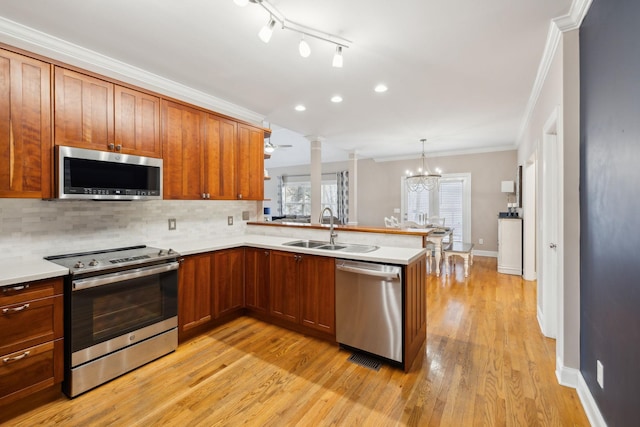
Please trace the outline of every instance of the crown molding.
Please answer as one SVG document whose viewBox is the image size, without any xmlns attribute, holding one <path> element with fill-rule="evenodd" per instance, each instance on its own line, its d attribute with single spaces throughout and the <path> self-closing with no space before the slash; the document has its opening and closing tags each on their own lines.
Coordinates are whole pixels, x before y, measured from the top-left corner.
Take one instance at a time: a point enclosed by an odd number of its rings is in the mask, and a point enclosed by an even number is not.
<svg viewBox="0 0 640 427">
<path fill-rule="evenodd" d="M 558 47 L 561 40 L 562 33 L 578 29 L 582 23 L 591 5 L 592 0 L 574 0 L 571 6 L 568 14 L 554 19 L 550 24 L 545 47 L 538 69 L 536 77 L 525 111 L 525 115 L 516 139 L 518 148 L 522 142 L 525 132 L 529 125 L 530 121 L 546 80 Z"/>
<path fill-rule="evenodd" d="M 247 121 L 262 125 L 264 116 L 252 111 L 206 93 L 152 73 L 126 63 L 66 41 L 4 18 L 0 16 L 0 42 L 78 67 L 146 89 L 208 109 Z"/>
<path fill-rule="evenodd" d="M 505 145 L 501 146 L 487 147 L 472 149 L 452 150 L 448 151 L 424 152 L 427 159 L 442 157 L 447 157 L 467 155 L 492 153 L 496 152 L 511 151 L 517 150 L 516 145 Z M 406 154 L 408 155 L 394 156 L 372 157 L 359 157 L 359 159 L 364 160 L 370 158 L 376 162 L 384 162 L 406 160 L 412 160 L 419 159 L 420 155 L 416 156 L 415 154 Z"/>
</svg>

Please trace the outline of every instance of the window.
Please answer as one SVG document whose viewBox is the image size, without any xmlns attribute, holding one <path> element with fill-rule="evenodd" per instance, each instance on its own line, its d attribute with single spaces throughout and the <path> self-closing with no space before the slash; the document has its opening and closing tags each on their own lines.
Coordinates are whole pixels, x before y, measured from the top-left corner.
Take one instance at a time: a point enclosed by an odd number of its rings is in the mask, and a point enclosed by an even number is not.
<svg viewBox="0 0 640 427">
<path fill-rule="evenodd" d="M 283 176 L 282 191 L 282 215 L 289 216 L 310 216 L 311 212 L 311 184 L 309 175 L 302 176 Z M 338 213 L 338 196 L 337 179 L 335 174 L 327 174 L 322 176 L 321 189 L 321 208 L 330 207 L 334 213 Z"/>
<path fill-rule="evenodd" d="M 418 191 L 409 191 L 405 183 L 405 178 L 402 178 L 402 207 L 404 220 L 422 224 L 430 217 L 445 217 L 445 226 L 453 228 L 453 240 L 461 242 L 471 242 L 470 186 L 471 178 L 470 174 L 445 174 L 440 180 L 438 191 L 429 191 L 422 189 Z"/>
</svg>

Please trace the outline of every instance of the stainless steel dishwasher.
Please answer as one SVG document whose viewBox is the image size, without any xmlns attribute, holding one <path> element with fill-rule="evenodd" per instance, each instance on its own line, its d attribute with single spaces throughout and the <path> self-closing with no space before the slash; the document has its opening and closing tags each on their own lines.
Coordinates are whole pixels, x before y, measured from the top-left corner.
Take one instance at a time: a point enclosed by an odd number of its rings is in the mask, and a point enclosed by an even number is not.
<svg viewBox="0 0 640 427">
<path fill-rule="evenodd" d="M 336 260 L 336 338 L 339 343 L 398 362 L 403 363 L 402 304 L 402 268 L 397 266 L 346 260 Z"/>
</svg>

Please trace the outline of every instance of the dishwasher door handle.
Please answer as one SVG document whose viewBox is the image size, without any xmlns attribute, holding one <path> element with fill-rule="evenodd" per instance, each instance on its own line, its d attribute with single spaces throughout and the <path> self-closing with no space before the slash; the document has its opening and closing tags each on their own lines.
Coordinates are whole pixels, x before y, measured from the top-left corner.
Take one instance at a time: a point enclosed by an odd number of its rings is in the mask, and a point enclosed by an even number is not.
<svg viewBox="0 0 640 427">
<path fill-rule="evenodd" d="M 387 272 L 364 268 L 343 264 L 337 264 L 335 269 L 339 270 L 352 273 L 365 275 L 377 277 L 381 278 L 396 279 L 400 278 L 400 268 L 393 268 L 393 271 Z"/>
</svg>

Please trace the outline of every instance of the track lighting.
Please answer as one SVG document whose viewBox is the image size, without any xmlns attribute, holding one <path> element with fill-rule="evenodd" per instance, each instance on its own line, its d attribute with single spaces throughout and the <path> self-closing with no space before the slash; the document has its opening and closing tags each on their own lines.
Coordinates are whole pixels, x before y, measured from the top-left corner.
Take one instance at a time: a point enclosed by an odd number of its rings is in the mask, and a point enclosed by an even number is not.
<svg viewBox="0 0 640 427">
<path fill-rule="evenodd" d="M 273 33 L 273 28 L 275 27 L 276 23 L 275 18 L 274 20 L 272 16 L 267 25 L 263 26 L 258 35 L 261 40 L 265 43 L 268 43 Z"/>
<path fill-rule="evenodd" d="M 306 58 L 310 56 L 311 50 L 309 45 L 304 38 L 303 34 L 299 44 L 299 51 L 300 55 L 304 58 Z"/>
<path fill-rule="evenodd" d="M 299 45 L 299 52 L 302 57 L 308 57 L 311 52 L 310 46 L 305 39 L 305 36 L 310 37 L 330 43 L 336 46 L 336 52 L 333 58 L 332 66 L 340 68 L 343 66 L 343 58 L 342 54 L 343 48 L 347 48 L 351 45 L 351 41 L 342 38 L 338 36 L 321 31 L 290 21 L 281 13 L 267 0 L 233 0 L 239 6 L 246 6 L 249 2 L 258 5 L 268 12 L 270 16 L 268 23 L 261 29 L 258 35 L 263 42 L 268 43 L 272 35 L 276 23 L 280 24 L 282 29 L 297 32 L 302 36 Z"/>
<path fill-rule="evenodd" d="M 332 65 L 334 67 L 338 68 L 342 68 L 343 66 L 342 46 L 336 46 L 336 51 L 333 58 Z"/>
</svg>

